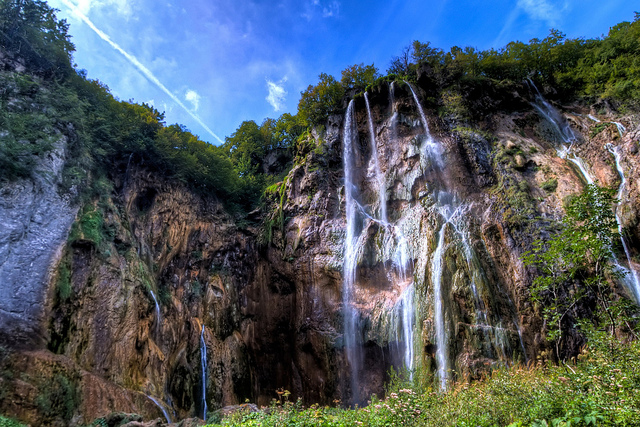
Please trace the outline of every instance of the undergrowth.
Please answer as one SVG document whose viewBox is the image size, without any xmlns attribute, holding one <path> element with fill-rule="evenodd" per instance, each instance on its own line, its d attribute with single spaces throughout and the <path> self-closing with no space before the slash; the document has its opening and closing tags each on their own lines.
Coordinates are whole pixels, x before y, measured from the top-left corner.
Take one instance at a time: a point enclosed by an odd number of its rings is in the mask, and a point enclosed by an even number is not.
<svg viewBox="0 0 640 427">
<path fill-rule="evenodd" d="M 590 343 L 573 362 L 560 365 L 546 364 L 506 367 L 495 371 L 485 379 L 472 383 L 455 383 L 447 393 L 397 380 L 390 385 L 385 399 L 372 398 L 367 407 L 347 409 L 315 405 L 303 407 L 302 402 L 274 401 L 271 406 L 254 413 L 237 413 L 212 426 L 440 426 L 483 426 L 534 427 L 551 426 L 558 427 L 581 426 L 640 426 L 640 345 L 638 341 L 624 343 L 604 333 L 592 333 Z"/>
</svg>

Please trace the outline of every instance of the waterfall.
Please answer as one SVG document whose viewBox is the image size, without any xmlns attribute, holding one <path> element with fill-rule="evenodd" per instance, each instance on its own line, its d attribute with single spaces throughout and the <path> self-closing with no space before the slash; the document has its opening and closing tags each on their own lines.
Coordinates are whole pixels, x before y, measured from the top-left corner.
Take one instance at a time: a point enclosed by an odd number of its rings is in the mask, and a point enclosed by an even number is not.
<svg viewBox="0 0 640 427">
<path fill-rule="evenodd" d="M 160 308 L 156 297 L 153 291 L 154 290 L 150 290 L 151 295 L 153 300 L 155 304 L 156 318 L 156 337 L 159 337 L 159 333 L 161 326 L 161 317 Z"/>
<path fill-rule="evenodd" d="M 371 155 L 374 165 L 374 170 L 376 182 L 378 186 L 378 190 L 380 209 L 380 220 L 384 222 L 388 222 L 387 217 L 386 195 L 385 180 L 383 175 L 380 170 L 375 132 L 367 92 L 365 92 L 364 96 L 367 110 L 369 131 L 370 133 Z"/>
<path fill-rule="evenodd" d="M 207 410 L 206 396 L 207 372 L 207 349 L 204 335 L 205 333 L 205 327 L 203 323 L 200 339 L 201 369 L 202 367 L 202 396 L 203 418 L 206 422 Z"/>
<path fill-rule="evenodd" d="M 408 86 L 409 87 L 416 105 L 419 111 L 423 127 L 426 135 L 430 138 L 430 131 L 429 129 L 427 120 L 421 105 L 417 96 L 413 88 L 409 83 L 405 81 L 405 82 Z"/>
<path fill-rule="evenodd" d="M 608 151 L 613 154 L 616 163 L 616 167 L 621 179 L 621 183 L 617 191 L 616 197 L 619 201 L 615 211 L 615 215 L 622 244 L 627 260 L 629 266 L 628 270 L 619 264 L 617 259 L 614 260 L 618 268 L 622 270 L 625 274 L 623 279 L 627 287 L 631 289 L 637 302 L 640 303 L 640 279 L 637 271 L 633 267 L 629 247 L 624 236 L 621 220 L 619 214 L 622 195 L 624 191 L 626 183 L 626 179 L 621 164 L 621 156 L 618 148 L 610 144 L 607 144 Z"/>
<path fill-rule="evenodd" d="M 543 118 L 555 128 L 557 135 L 562 139 L 561 147 L 556 149 L 558 156 L 571 162 L 577 166 L 584 178 L 586 182 L 590 184 L 594 182 L 593 176 L 589 172 L 586 163 L 572 151 L 573 146 L 577 139 L 575 134 L 568 123 L 563 117 L 558 110 L 553 107 L 542 95 L 531 79 L 528 79 L 529 83 L 536 90 L 536 102 L 531 104 Z"/>
<path fill-rule="evenodd" d="M 170 424 L 171 420 L 164 406 L 155 398 L 149 395 L 145 396 L 150 399 L 162 412 L 168 424 Z"/>
<path fill-rule="evenodd" d="M 355 197 L 357 190 L 354 181 L 353 173 L 354 159 L 354 145 L 357 141 L 357 125 L 355 117 L 354 101 L 351 100 L 346 111 L 343 144 L 343 157 L 345 194 L 346 224 L 346 234 L 344 246 L 343 275 L 344 343 L 351 373 L 352 401 L 358 401 L 358 375 L 361 357 L 357 336 L 359 332 L 357 326 L 357 312 L 354 306 L 354 290 L 356 277 L 357 257 L 358 223 L 360 222 Z"/>
<path fill-rule="evenodd" d="M 588 172 L 587 167 L 584 161 L 580 158 L 574 155 L 573 156 L 573 157 L 567 159 L 576 165 L 587 182 L 589 184 L 593 184 L 594 182 L 593 176 Z"/>
<path fill-rule="evenodd" d="M 345 120 L 343 150 L 343 157 L 345 181 L 346 229 L 344 248 L 343 276 L 344 338 L 346 353 L 350 368 L 351 376 L 352 398 L 354 402 L 358 402 L 359 372 L 362 363 L 361 344 L 361 332 L 358 319 L 359 313 L 355 307 L 355 289 L 358 254 L 367 242 L 368 237 L 364 231 L 366 223 L 374 222 L 378 224 L 383 244 L 382 252 L 391 256 L 395 277 L 389 269 L 386 274 L 392 282 L 397 278 L 400 282 L 395 284 L 402 289 L 400 297 L 396 301 L 391 313 L 393 319 L 389 326 L 394 330 L 399 351 L 401 342 L 402 359 L 412 379 L 414 352 L 414 297 L 412 268 L 407 241 L 399 227 L 390 223 L 387 215 L 385 178 L 379 166 L 379 158 L 372 116 L 368 96 L 365 92 L 371 151 L 371 155 L 369 172 L 373 174 L 380 209 L 377 218 L 368 213 L 365 208 L 357 202 L 359 191 L 354 177 L 355 155 L 355 146 L 357 142 L 357 125 L 355 117 L 355 103 L 351 101 L 347 109 Z"/>
<path fill-rule="evenodd" d="M 619 136 L 622 137 L 624 133 L 625 131 L 626 133 L 626 129 L 621 123 L 617 122 L 611 122 L 616 126 L 619 133 Z"/>
<path fill-rule="evenodd" d="M 432 279 L 434 299 L 434 319 L 436 335 L 436 355 L 437 373 L 440 389 L 445 390 L 447 386 L 449 369 L 448 366 L 448 341 L 446 333 L 443 301 L 441 288 L 442 276 L 442 267 L 445 250 L 445 240 L 446 228 L 453 214 L 446 216 L 446 210 L 443 210 L 444 223 L 439 231 L 438 243 L 432 259 L 431 273 Z"/>
<path fill-rule="evenodd" d="M 408 243 L 400 227 L 394 226 L 387 223 L 385 230 L 393 230 L 393 244 L 395 244 L 395 251 L 393 257 L 393 265 L 399 279 L 404 288 L 400 297 L 396 302 L 394 309 L 394 315 L 400 325 L 393 324 L 396 334 L 396 341 L 403 344 L 402 354 L 405 367 L 409 373 L 409 379 L 413 379 L 414 359 L 414 336 L 415 308 L 414 304 L 415 292 L 413 281 L 413 267 L 410 256 Z M 392 81 L 389 87 L 391 114 L 390 122 L 391 134 L 391 140 L 395 141 L 397 137 L 397 123 L 398 115 L 395 105 L 395 85 Z M 385 222 L 389 222 L 385 210 L 381 219 Z M 381 203 L 386 201 L 386 192 L 381 193 Z M 402 337 L 397 333 L 402 331 Z"/>
<path fill-rule="evenodd" d="M 392 81 L 389 86 L 389 91 L 391 111 L 391 120 L 390 118 L 391 126 L 391 141 L 395 141 L 397 137 L 397 125 L 398 113 L 395 106 L 395 83 L 396 82 Z"/>
</svg>

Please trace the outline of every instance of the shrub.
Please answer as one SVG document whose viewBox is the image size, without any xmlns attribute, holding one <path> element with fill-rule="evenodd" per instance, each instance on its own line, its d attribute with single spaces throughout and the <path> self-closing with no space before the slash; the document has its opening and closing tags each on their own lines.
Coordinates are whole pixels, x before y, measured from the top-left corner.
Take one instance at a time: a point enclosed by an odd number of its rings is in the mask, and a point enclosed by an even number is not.
<svg viewBox="0 0 640 427">
<path fill-rule="evenodd" d="M 558 183 L 557 179 L 553 178 L 546 181 L 541 184 L 541 188 L 546 191 L 550 193 L 554 192 L 556 190 Z"/>
</svg>

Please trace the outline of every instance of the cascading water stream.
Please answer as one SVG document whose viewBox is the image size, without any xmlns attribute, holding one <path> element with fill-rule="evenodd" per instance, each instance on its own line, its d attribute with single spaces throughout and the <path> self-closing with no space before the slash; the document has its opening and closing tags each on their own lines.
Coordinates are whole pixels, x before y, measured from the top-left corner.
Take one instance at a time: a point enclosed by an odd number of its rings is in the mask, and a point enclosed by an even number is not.
<svg viewBox="0 0 640 427">
<path fill-rule="evenodd" d="M 388 222 L 387 215 L 387 207 L 385 181 L 384 177 L 380 169 L 378 153 L 374 127 L 367 92 L 364 95 L 367 112 L 369 132 L 370 132 L 371 154 L 374 166 L 374 171 L 376 182 L 378 186 L 378 193 L 380 208 L 380 219 L 386 223 Z"/>
<path fill-rule="evenodd" d="M 343 268 L 343 289 L 344 343 L 351 374 L 352 401 L 357 402 L 359 398 L 358 387 L 358 374 L 361 362 L 361 356 L 358 343 L 357 312 L 353 306 L 356 276 L 357 256 L 358 225 L 359 221 L 357 204 L 355 198 L 357 189 L 354 183 L 353 171 L 354 159 L 354 145 L 357 139 L 357 124 L 355 118 L 354 100 L 351 100 L 346 111 L 343 144 L 343 160 L 345 187 L 346 233 L 344 245 Z"/>
<path fill-rule="evenodd" d="M 571 162 L 577 166 L 587 183 L 592 184 L 594 181 L 593 177 L 589 172 L 585 162 L 572 151 L 573 146 L 577 139 L 568 122 L 562 116 L 559 111 L 552 106 L 542 95 L 531 79 L 529 82 L 536 92 L 536 102 L 531 104 L 544 119 L 548 121 L 555 129 L 558 135 L 562 140 L 561 146 L 557 151 L 558 156 Z"/>
<path fill-rule="evenodd" d="M 150 399 L 162 412 L 168 424 L 172 422 L 164 406 L 155 398 L 149 395 L 145 396 Z"/>
<path fill-rule="evenodd" d="M 405 287 L 394 308 L 395 314 L 401 322 L 402 337 L 398 337 L 403 346 L 404 363 L 412 379 L 414 352 L 413 328 L 414 308 L 414 295 L 412 279 L 409 269 L 410 265 L 407 242 L 401 230 L 389 223 L 386 207 L 386 194 L 385 179 L 380 169 L 378 153 L 374 127 L 367 92 L 364 95 L 367 112 L 372 158 L 374 166 L 374 172 L 378 188 L 378 200 L 380 207 L 380 221 L 385 231 L 389 230 L 393 231 L 391 238 L 386 240 L 385 244 L 396 245 L 394 257 L 394 266 L 400 280 Z M 411 280 L 410 284 L 405 283 Z"/>
<path fill-rule="evenodd" d="M 396 82 L 392 81 L 389 86 L 389 91 L 391 110 L 391 140 L 394 141 L 397 139 L 397 128 L 398 114 L 395 103 L 395 83 Z"/>
<path fill-rule="evenodd" d="M 615 213 L 616 220 L 618 225 L 618 229 L 623 247 L 629 267 L 629 270 L 620 265 L 617 259 L 615 259 L 616 266 L 626 273 L 623 279 L 625 283 L 632 291 L 637 302 L 640 303 L 640 280 L 638 272 L 633 267 L 629 247 L 624 237 L 622 225 L 619 213 L 621 200 L 626 184 L 626 180 L 624 172 L 621 165 L 621 156 L 618 147 L 616 147 L 611 144 L 607 144 L 606 148 L 614 156 L 617 170 L 621 179 L 621 183 L 617 191 L 616 197 L 619 201 Z"/>
<path fill-rule="evenodd" d="M 409 83 L 405 81 L 405 82 L 408 86 L 409 87 L 416 105 L 419 111 L 422 123 L 425 133 L 429 138 L 431 137 L 429 128 L 427 120 L 421 105 L 417 96 L 413 88 Z"/>
<path fill-rule="evenodd" d="M 444 314 L 444 307 L 441 288 L 442 280 L 442 268 L 445 250 L 445 237 L 447 225 L 456 212 L 448 213 L 446 209 L 440 209 L 444 222 L 439 231 L 438 243 L 432 259 L 431 271 L 434 299 L 434 318 L 436 337 L 436 354 L 437 374 L 440 390 L 446 390 L 448 379 L 449 367 L 447 346 L 448 348 L 448 338 L 446 332 Z"/>
<path fill-rule="evenodd" d="M 161 326 L 161 317 L 160 308 L 156 297 L 153 291 L 154 290 L 150 290 L 151 295 L 153 300 L 155 304 L 156 318 L 156 337 L 159 337 L 159 333 Z"/>
<path fill-rule="evenodd" d="M 202 367 L 202 398 L 203 418 L 206 422 L 207 410 L 206 396 L 207 362 L 207 349 L 204 335 L 205 333 L 205 328 L 203 324 L 200 339 L 201 369 Z"/>
<path fill-rule="evenodd" d="M 616 126 L 619 133 L 619 136 L 622 137 L 624 133 L 625 131 L 626 133 L 626 129 L 621 123 L 617 122 L 611 122 Z"/>
</svg>

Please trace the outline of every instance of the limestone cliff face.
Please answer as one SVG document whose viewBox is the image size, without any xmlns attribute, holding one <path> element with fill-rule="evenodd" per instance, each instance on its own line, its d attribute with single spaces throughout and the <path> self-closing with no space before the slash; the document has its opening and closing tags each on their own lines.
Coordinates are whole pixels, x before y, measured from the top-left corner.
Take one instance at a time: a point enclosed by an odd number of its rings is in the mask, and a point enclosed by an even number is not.
<svg viewBox="0 0 640 427">
<path fill-rule="evenodd" d="M 0 283 L 0 342 L 21 347 L 27 347 L 44 344 L 45 334 L 41 325 L 44 320 L 49 279 L 62 250 L 69 229 L 74 219 L 77 209 L 70 201 L 70 196 L 62 194 L 60 187 L 61 176 L 66 154 L 66 138 L 60 137 L 47 157 L 38 161 L 31 179 L 22 179 L 2 186 L 0 190 Z"/>
<path fill-rule="evenodd" d="M 562 216 L 563 199 L 585 187 L 585 178 L 571 158 L 557 155 L 563 142 L 552 124 L 532 107 L 536 95 L 524 85 L 513 90 L 510 110 L 469 119 L 451 108 L 437 112 L 434 105 L 425 105 L 430 139 L 408 85 L 378 86 L 369 96 L 378 163 L 374 156 L 364 97 L 354 100 L 353 186 L 357 191 L 359 225 L 353 298 L 346 302 L 343 291 L 347 220 L 344 166 L 345 122 L 343 115 L 330 116 L 325 129 L 312 134 L 317 148 L 298 161 L 255 225 L 240 227 L 215 198 L 194 193 L 144 167 L 135 158 L 112 175 L 113 191 L 77 210 L 54 191 L 43 191 L 38 180 L 3 189 L 2 222 L 12 225 L 3 239 L 1 331 L 31 344 L 28 350 L 1 357 L 3 368 L 24 373 L 20 378 L 0 377 L 6 393 L 0 396 L 1 410 L 35 424 L 82 424 L 113 411 L 137 412 L 147 418 L 166 416 L 173 420 L 204 414 L 203 394 L 209 410 L 250 400 L 264 406 L 284 388 L 307 403 L 358 400 L 382 391 L 389 367 L 405 367 L 410 347 L 412 366 L 423 366 L 439 377 L 444 359 L 451 378 L 476 377 L 493 366 L 513 359 L 534 360 L 546 350 L 542 321 L 528 300 L 531 275 L 519 258 L 546 225 Z M 577 136 L 570 151 L 584 161 L 583 168 L 601 185 L 618 188 L 621 182 L 610 144 L 616 146 L 626 181 L 618 212 L 635 261 L 640 241 L 638 162 L 639 119 L 572 105 L 560 109 Z M 357 351 L 350 353 L 344 320 L 349 312 L 355 315 Z M 432 96 L 427 78 L 414 88 L 419 100 Z M 407 274 L 397 259 L 400 252 L 406 255 Z M 407 346 L 406 323 L 411 322 L 411 346 Z M 626 127 L 621 137 L 612 119 Z M 65 395 L 66 406 L 50 396 Z M 411 317 L 404 317 L 410 300 Z M 442 311 L 435 309 L 439 294 Z M 447 339 L 437 337 L 441 327 Z M 386 200 L 385 215 L 379 200 Z M 19 279 L 28 276 L 27 288 Z"/>
</svg>

